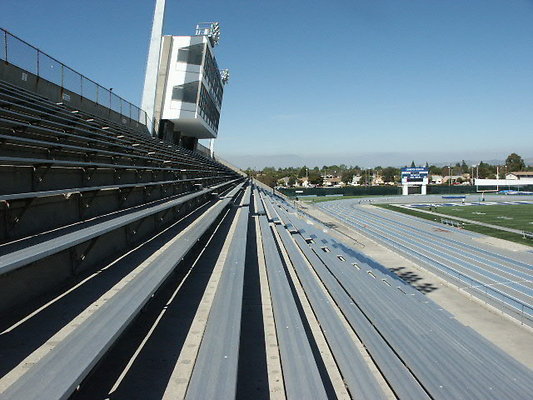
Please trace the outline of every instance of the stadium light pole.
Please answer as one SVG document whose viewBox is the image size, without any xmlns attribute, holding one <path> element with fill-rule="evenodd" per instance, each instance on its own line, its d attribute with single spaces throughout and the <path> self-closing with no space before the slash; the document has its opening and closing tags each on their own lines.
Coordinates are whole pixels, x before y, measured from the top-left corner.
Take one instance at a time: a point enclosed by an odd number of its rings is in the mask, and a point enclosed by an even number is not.
<svg viewBox="0 0 533 400">
<path fill-rule="evenodd" d="M 150 133 L 153 137 L 155 124 L 154 117 L 155 102 L 157 78 L 159 67 L 159 63 L 162 37 L 165 8 L 165 0 L 156 0 L 152 28 L 149 48 L 146 67 L 144 86 L 141 107 L 146 112 L 148 121 L 147 121 Z"/>
</svg>

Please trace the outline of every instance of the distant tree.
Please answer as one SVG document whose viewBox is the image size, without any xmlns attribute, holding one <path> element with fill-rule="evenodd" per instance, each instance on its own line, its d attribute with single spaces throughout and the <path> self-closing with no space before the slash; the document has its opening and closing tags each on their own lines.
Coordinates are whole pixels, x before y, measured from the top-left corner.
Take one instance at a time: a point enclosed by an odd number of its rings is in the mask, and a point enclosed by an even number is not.
<svg viewBox="0 0 533 400">
<path fill-rule="evenodd" d="M 411 164 L 411 168 L 415 168 L 416 166 L 414 160 L 413 160 Z"/>
<path fill-rule="evenodd" d="M 347 170 L 342 173 L 341 178 L 342 182 L 347 183 L 351 182 L 353 178 L 354 174 L 353 170 Z"/>
<path fill-rule="evenodd" d="M 487 178 L 492 174 L 490 166 L 488 163 L 483 163 L 485 162 L 481 161 L 478 166 L 477 169 L 477 176 L 481 179 L 485 179 Z"/>
<path fill-rule="evenodd" d="M 322 175 L 318 172 L 313 170 L 309 172 L 309 181 L 311 184 L 318 185 L 322 185 L 323 181 L 323 179 Z"/>
<path fill-rule="evenodd" d="M 305 177 L 307 174 L 307 167 L 304 165 L 299 171 L 298 173 L 298 177 L 301 178 Z"/>
<path fill-rule="evenodd" d="M 256 175 L 256 171 L 255 171 L 249 167 L 244 171 L 247 175 L 247 176 L 252 177 Z"/>
<path fill-rule="evenodd" d="M 296 181 L 296 177 L 294 176 L 290 176 L 288 182 L 288 186 L 291 187 L 295 185 Z"/>
<path fill-rule="evenodd" d="M 274 187 L 276 185 L 277 179 L 271 175 L 260 175 L 256 177 L 259 181 L 270 187 Z"/>
<path fill-rule="evenodd" d="M 521 171 L 525 169 L 525 163 L 521 156 L 515 153 L 511 153 L 507 158 L 505 163 L 507 167 L 509 172 L 517 171 Z"/>
<path fill-rule="evenodd" d="M 443 173 L 443 169 L 434 165 L 431 165 L 429 168 L 429 170 L 430 174 L 435 175 L 442 175 Z"/>
<path fill-rule="evenodd" d="M 273 167 L 265 167 L 262 172 L 265 175 L 276 175 L 277 173 L 276 169 Z"/>
<path fill-rule="evenodd" d="M 361 172 L 362 179 L 360 181 L 362 184 L 369 185 L 372 183 L 373 171 L 372 169 L 363 169 Z"/>
<path fill-rule="evenodd" d="M 451 175 L 454 176 L 461 175 L 461 165 L 458 161 L 452 168 L 451 171 Z"/>
<path fill-rule="evenodd" d="M 464 175 L 464 173 L 468 173 L 469 169 L 468 165 L 466 164 L 465 160 L 462 160 L 461 167 L 461 171 Z"/>
<path fill-rule="evenodd" d="M 341 169 L 338 165 L 332 165 L 327 167 L 327 173 L 331 175 L 337 175 Z"/>
<path fill-rule="evenodd" d="M 382 170 L 382 178 L 384 182 L 395 182 L 399 176 L 401 171 L 397 168 L 391 167 L 387 167 Z"/>
</svg>

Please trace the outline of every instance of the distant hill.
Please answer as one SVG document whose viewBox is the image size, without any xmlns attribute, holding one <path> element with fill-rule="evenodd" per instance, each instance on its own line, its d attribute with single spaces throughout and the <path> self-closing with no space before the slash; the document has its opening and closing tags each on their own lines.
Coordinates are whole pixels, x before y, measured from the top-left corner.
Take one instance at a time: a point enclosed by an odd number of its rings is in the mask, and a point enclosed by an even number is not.
<svg viewBox="0 0 533 400">
<path fill-rule="evenodd" d="M 413 159 L 417 165 L 425 165 L 426 161 L 431 165 L 441 166 L 454 165 L 458 162 L 461 163 L 463 158 L 468 166 L 476 165 L 481 161 L 494 165 L 503 165 L 507 156 L 510 152 L 501 156 L 503 158 L 495 158 L 493 154 L 469 154 L 464 157 L 459 156 L 456 154 L 448 156 L 442 153 L 429 152 L 424 154 L 416 153 L 409 154 L 399 153 L 370 153 L 348 154 L 308 154 L 310 155 L 294 154 L 252 155 L 220 154 L 221 157 L 226 159 L 242 169 L 250 168 L 261 169 L 265 167 L 299 167 L 306 165 L 310 167 L 328 165 L 335 165 L 343 164 L 368 168 L 372 168 L 378 166 L 384 167 L 388 166 L 401 167 L 406 165 L 410 165 Z M 533 156 L 530 155 L 526 156 L 522 155 L 527 165 L 533 165 Z"/>
</svg>

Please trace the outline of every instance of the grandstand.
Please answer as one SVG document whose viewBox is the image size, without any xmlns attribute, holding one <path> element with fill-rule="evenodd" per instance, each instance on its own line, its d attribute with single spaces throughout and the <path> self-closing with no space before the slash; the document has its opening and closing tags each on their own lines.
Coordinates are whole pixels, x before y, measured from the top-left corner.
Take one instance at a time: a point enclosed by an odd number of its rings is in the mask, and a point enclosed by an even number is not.
<svg viewBox="0 0 533 400">
<path fill-rule="evenodd" d="M 466 326 L 378 263 L 340 244 L 319 229 L 305 223 L 285 199 L 272 195 L 269 189 L 247 179 L 227 165 L 201 153 L 146 135 L 146 125 L 104 106 L 77 107 L 17 83 L 23 72 L 29 80 L 41 78 L 3 61 L 0 76 L 0 360 L 0 397 L 7 400 L 84 398 L 203 399 L 261 398 L 292 399 L 352 398 L 357 399 L 527 399 L 533 378 L 531 371 Z"/>
</svg>

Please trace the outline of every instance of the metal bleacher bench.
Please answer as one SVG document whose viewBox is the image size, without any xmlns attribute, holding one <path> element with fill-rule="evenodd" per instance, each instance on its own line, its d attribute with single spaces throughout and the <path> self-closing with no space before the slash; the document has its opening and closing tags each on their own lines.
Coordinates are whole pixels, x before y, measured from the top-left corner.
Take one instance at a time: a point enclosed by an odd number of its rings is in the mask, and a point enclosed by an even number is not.
<svg viewBox="0 0 533 400">
<path fill-rule="evenodd" d="M 126 285 L 95 311 L 70 334 L 20 377 L 2 394 L 2 399 L 11 400 L 64 399 L 71 395 L 80 383 L 103 356 L 155 292 L 197 241 L 215 221 L 218 216 L 242 187 L 241 183 L 188 227 L 184 236 L 179 234 L 167 244 L 163 250 L 142 262 L 141 266 L 150 264 L 150 268 L 143 268 L 140 273 L 134 275 Z"/>
<path fill-rule="evenodd" d="M 225 183 L 190 194 L 156 205 L 140 210 L 127 213 L 103 222 L 98 222 L 98 219 L 79 230 L 65 234 L 60 230 L 53 231 L 48 239 L 36 244 L 16 250 L 10 252 L 4 255 L 0 256 L 0 275 L 14 270 L 43 258 L 54 254 L 83 242 L 96 238 L 106 233 L 157 213 L 184 203 L 191 199 L 216 190 L 228 184 Z M 16 246 L 21 247 L 24 242 L 19 242 Z M 228 183 L 233 183 L 236 181 L 232 181 Z"/>
</svg>

